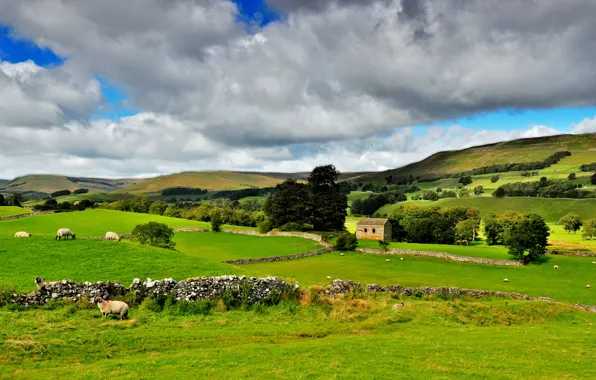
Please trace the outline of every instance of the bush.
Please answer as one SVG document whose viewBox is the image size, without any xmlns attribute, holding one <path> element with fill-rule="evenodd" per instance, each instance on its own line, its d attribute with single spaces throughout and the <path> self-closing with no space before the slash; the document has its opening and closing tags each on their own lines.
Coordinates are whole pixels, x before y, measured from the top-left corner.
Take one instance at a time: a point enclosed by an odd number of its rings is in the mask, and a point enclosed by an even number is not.
<svg viewBox="0 0 596 380">
<path fill-rule="evenodd" d="M 158 215 L 163 215 L 168 206 L 165 202 L 161 201 L 157 201 L 157 202 L 152 203 L 149 209 L 149 213 L 151 214 Z"/>
<path fill-rule="evenodd" d="M 592 219 L 585 222 L 584 226 L 583 224 L 582 238 L 588 240 L 586 239 L 591 239 L 596 238 L 596 219 Z"/>
<path fill-rule="evenodd" d="M 137 225 L 134 229 L 133 233 L 140 244 L 175 250 L 176 243 L 172 241 L 175 232 L 169 227 L 166 224 L 154 222 L 148 222 L 150 223 Z"/>
<path fill-rule="evenodd" d="M 71 191 L 69 190 L 59 190 L 61 191 L 56 191 L 50 194 L 51 197 L 54 198 L 61 196 L 66 196 L 71 194 Z"/>
<path fill-rule="evenodd" d="M 386 251 L 387 251 L 390 244 L 390 242 L 389 241 L 381 240 L 379 241 L 378 242 L 379 246 L 381 250 Z"/>
<path fill-rule="evenodd" d="M 472 183 L 473 181 L 471 176 L 461 176 L 458 182 L 465 186 Z"/>
<path fill-rule="evenodd" d="M 578 214 L 572 213 L 568 213 L 568 214 L 559 219 L 558 224 L 564 227 L 565 231 L 569 233 L 572 232 L 576 232 L 581 229 L 581 228 L 583 224 Z"/>
<path fill-rule="evenodd" d="M 570 175 L 569 173 L 568 180 L 570 180 L 571 181 L 576 179 L 576 175 L 575 173 L 571 173 Z"/>
<path fill-rule="evenodd" d="M 356 249 L 358 245 L 357 237 L 353 234 L 346 233 L 339 236 L 338 237 L 336 241 L 335 249 L 339 251 L 351 251 Z"/>
<path fill-rule="evenodd" d="M 220 232 L 221 230 L 221 226 L 223 223 L 222 217 L 221 213 L 219 209 L 213 209 L 209 214 L 211 224 L 211 228 L 213 232 Z"/>
<path fill-rule="evenodd" d="M 266 219 L 257 224 L 257 228 L 258 232 L 264 234 L 270 232 L 273 228 L 273 226 L 270 220 L 268 219 Z"/>
<path fill-rule="evenodd" d="M 289 222 L 279 227 L 279 230 L 282 231 L 303 231 L 303 226 L 299 223 L 293 222 Z"/>
<path fill-rule="evenodd" d="M 89 191 L 89 189 L 83 188 L 79 189 L 77 189 L 73 191 L 73 194 L 81 194 L 88 193 Z"/>
<path fill-rule="evenodd" d="M 477 197 L 478 196 L 484 193 L 484 191 L 483 186 L 476 186 L 478 187 L 474 187 L 474 193 Z"/>
<path fill-rule="evenodd" d="M 499 175 L 495 175 L 491 177 L 491 183 L 495 183 L 499 181 L 500 180 L 500 176 Z"/>
</svg>

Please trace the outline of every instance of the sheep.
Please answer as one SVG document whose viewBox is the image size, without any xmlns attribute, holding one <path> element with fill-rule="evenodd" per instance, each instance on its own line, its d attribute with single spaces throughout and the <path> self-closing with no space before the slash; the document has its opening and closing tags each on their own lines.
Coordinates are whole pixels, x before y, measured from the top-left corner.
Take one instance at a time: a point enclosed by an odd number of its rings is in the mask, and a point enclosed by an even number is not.
<svg viewBox="0 0 596 380">
<path fill-rule="evenodd" d="M 117 233 L 113 232 L 107 232 L 105 236 L 105 240 L 113 240 L 120 241 L 121 239 L 121 238 Z"/>
<path fill-rule="evenodd" d="M 17 238 L 31 237 L 32 235 L 30 233 L 22 231 L 14 233 L 16 234 L 13 236 Z"/>
<path fill-rule="evenodd" d="M 327 276 L 327 279 L 330 280 L 331 280 L 332 277 L 331 276 Z"/>
<path fill-rule="evenodd" d="M 554 265 L 554 269 L 559 269 L 559 266 L 558 265 Z"/>
<path fill-rule="evenodd" d="M 385 262 L 390 262 L 390 259 L 386 259 Z"/>
<path fill-rule="evenodd" d="M 128 314 L 129 306 L 125 303 L 121 301 L 116 301 L 104 300 L 100 297 L 97 297 L 96 300 L 97 305 L 100 310 L 102 314 L 102 318 L 107 316 L 109 314 L 117 314 L 120 316 L 120 320 L 128 319 Z"/>
<path fill-rule="evenodd" d="M 66 228 L 62 228 L 58 230 L 56 236 L 56 240 L 61 240 L 62 237 L 65 237 L 65 239 L 68 239 L 68 236 L 71 236 L 73 240 L 74 239 L 76 238 L 76 234 L 73 233 L 70 229 Z"/>
<path fill-rule="evenodd" d="M 344 256 L 344 253 L 340 253 L 340 256 Z"/>
<path fill-rule="evenodd" d="M 392 306 L 393 311 L 394 310 L 400 308 L 404 306 L 404 305 L 403 301 L 402 303 L 396 304 Z"/>
<path fill-rule="evenodd" d="M 592 264 L 596 264 L 596 261 L 592 261 Z"/>
<path fill-rule="evenodd" d="M 38 277 L 34 281 L 37 286 L 38 290 L 44 287 L 49 286 L 54 286 L 60 283 L 61 283 L 61 281 L 49 282 L 45 281 L 44 282 L 42 278 Z"/>
<path fill-rule="evenodd" d="M 402 261 L 404 261 L 404 258 L 402 257 L 399 259 Z"/>
<path fill-rule="evenodd" d="M 501 281 L 504 282 L 508 282 L 510 281 L 506 278 L 505 278 Z"/>
<path fill-rule="evenodd" d="M 588 284 L 586 286 L 586 288 L 590 289 L 588 288 L 592 287 Z"/>
</svg>

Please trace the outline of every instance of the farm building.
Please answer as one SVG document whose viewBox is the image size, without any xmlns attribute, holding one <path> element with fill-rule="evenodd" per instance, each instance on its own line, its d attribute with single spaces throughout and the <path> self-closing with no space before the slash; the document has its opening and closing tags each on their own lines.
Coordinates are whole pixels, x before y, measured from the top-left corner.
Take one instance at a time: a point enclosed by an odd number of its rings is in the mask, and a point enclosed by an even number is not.
<svg viewBox="0 0 596 380">
<path fill-rule="evenodd" d="M 356 231 L 356 236 L 358 239 L 375 240 L 383 240 L 390 241 L 392 234 L 391 228 L 391 224 L 388 219 L 378 218 L 364 218 L 358 221 Z"/>
</svg>

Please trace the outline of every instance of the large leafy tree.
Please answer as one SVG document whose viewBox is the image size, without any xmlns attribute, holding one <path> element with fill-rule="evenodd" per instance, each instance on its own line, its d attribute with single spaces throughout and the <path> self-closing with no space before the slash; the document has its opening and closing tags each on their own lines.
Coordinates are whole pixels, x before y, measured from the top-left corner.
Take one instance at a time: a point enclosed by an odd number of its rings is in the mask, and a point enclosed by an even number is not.
<svg viewBox="0 0 596 380">
<path fill-rule="evenodd" d="M 583 239 L 591 239 L 596 238 L 596 219 L 586 221 L 583 227 L 582 236 Z"/>
<path fill-rule="evenodd" d="M 308 179 L 308 184 L 311 195 L 312 213 L 312 222 L 314 229 L 318 231 L 341 230 L 344 228 L 345 220 L 347 213 L 347 196 L 340 191 L 340 187 L 337 183 L 340 173 L 333 165 L 318 166 L 312 171 Z"/>
<path fill-rule="evenodd" d="M 522 220 L 509 226 L 504 233 L 504 243 L 509 249 L 509 254 L 526 263 L 533 261 L 546 253 L 547 240 L 549 235 L 549 228 L 541 216 L 534 214 L 524 215 Z"/>
<path fill-rule="evenodd" d="M 23 202 L 23 199 L 21 195 L 17 193 L 14 193 L 10 195 L 8 199 L 8 205 L 18 207 L 22 207 L 21 203 Z"/>
<path fill-rule="evenodd" d="M 150 223 L 137 225 L 132 231 L 139 243 L 174 250 L 176 243 L 172 241 L 175 232 L 169 227 L 166 224 L 154 222 L 148 222 Z"/>
<path fill-rule="evenodd" d="M 306 184 L 299 183 L 292 179 L 289 179 L 276 186 L 276 193 L 268 197 L 264 206 L 264 210 L 270 221 L 273 227 L 278 227 L 291 222 L 304 224 L 310 221 L 312 207 L 311 206 L 311 198 Z"/>
<path fill-rule="evenodd" d="M 576 232 L 581 229 L 583 223 L 580 218 L 576 213 L 569 213 L 559 219 L 558 224 L 562 226 L 568 233 L 572 232 Z"/>
<path fill-rule="evenodd" d="M 6 204 L 4 197 L 1 193 L 0 195 L 0 206 L 5 206 Z"/>
</svg>

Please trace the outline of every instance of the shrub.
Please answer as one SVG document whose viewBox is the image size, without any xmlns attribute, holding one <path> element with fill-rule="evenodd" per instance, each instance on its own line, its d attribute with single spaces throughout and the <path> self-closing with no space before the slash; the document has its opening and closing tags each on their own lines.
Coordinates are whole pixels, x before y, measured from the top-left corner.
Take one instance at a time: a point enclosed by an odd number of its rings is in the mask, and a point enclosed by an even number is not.
<svg viewBox="0 0 596 380">
<path fill-rule="evenodd" d="M 73 194 L 81 194 L 88 193 L 89 191 L 89 189 L 83 188 L 79 189 L 77 189 L 73 191 Z"/>
<path fill-rule="evenodd" d="M 436 201 L 439 199 L 439 195 L 435 192 L 431 191 L 425 191 L 423 194 L 422 199 L 425 200 Z"/>
<path fill-rule="evenodd" d="M 210 216 L 211 228 L 213 232 L 220 232 L 221 230 L 221 226 L 223 223 L 221 212 L 217 209 L 211 210 L 211 211 L 209 215 Z"/>
<path fill-rule="evenodd" d="M 499 175 L 495 175 L 491 177 L 491 183 L 495 183 L 499 181 L 500 180 L 500 176 Z"/>
<path fill-rule="evenodd" d="M 387 251 L 390 244 L 390 242 L 389 241 L 381 240 L 379 241 L 378 242 L 379 246 L 383 251 Z"/>
<path fill-rule="evenodd" d="M 149 245 L 162 248 L 171 249 L 175 249 L 176 243 L 171 240 L 174 235 L 174 231 L 169 227 L 166 224 L 154 222 L 148 222 L 150 223 L 137 225 L 134 229 L 133 232 L 139 242 L 144 245 Z"/>
<path fill-rule="evenodd" d="M 571 181 L 576 179 L 576 175 L 575 173 L 571 173 L 570 175 L 569 173 L 568 180 L 570 180 Z"/>
<path fill-rule="evenodd" d="M 263 234 L 267 233 L 273 229 L 273 227 L 271 221 L 268 219 L 266 219 L 257 224 L 257 228 L 258 232 Z"/>
<path fill-rule="evenodd" d="M 592 219 L 585 222 L 583 226 L 582 237 L 584 239 L 591 239 L 596 238 L 596 219 Z"/>
<path fill-rule="evenodd" d="M 336 241 L 335 249 L 339 251 L 351 251 L 356 249 L 358 245 L 357 237 L 353 234 L 346 233 L 339 236 Z"/>
<path fill-rule="evenodd" d="M 473 190 L 475 195 L 477 196 L 483 194 L 484 192 L 483 186 L 478 186 L 473 188 L 475 189 Z"/>
<path fill-rule="evenodd" d="M 50 194 L 51 197 L 54 198 L 61 196 L 66 196 L 71 194 L 71 191 L 69 190 L 59 190 L 61 191 L 56 191 Z"/>
<path fill-rule="evenodd" d="M 151 214 L 158 215 L 163 215 L 166 210 L 168 206 L 165 202 L 161 201 L 157 201 L 157 202 L 152 203 L 149 209 L 149 213 Z"/>
<path fill-rule="evenodd" d="M 472 183 L 473 181 L 471 176 L 461 176 L 458 182 L 465 186 Z"/>
<path fill-rule="evenodd" d="M 303 231 L 303 226 L 299 223 L 293 222 L 289 222 L 279 227 L 279 230 L 282 231 Z"/>
</svg>

